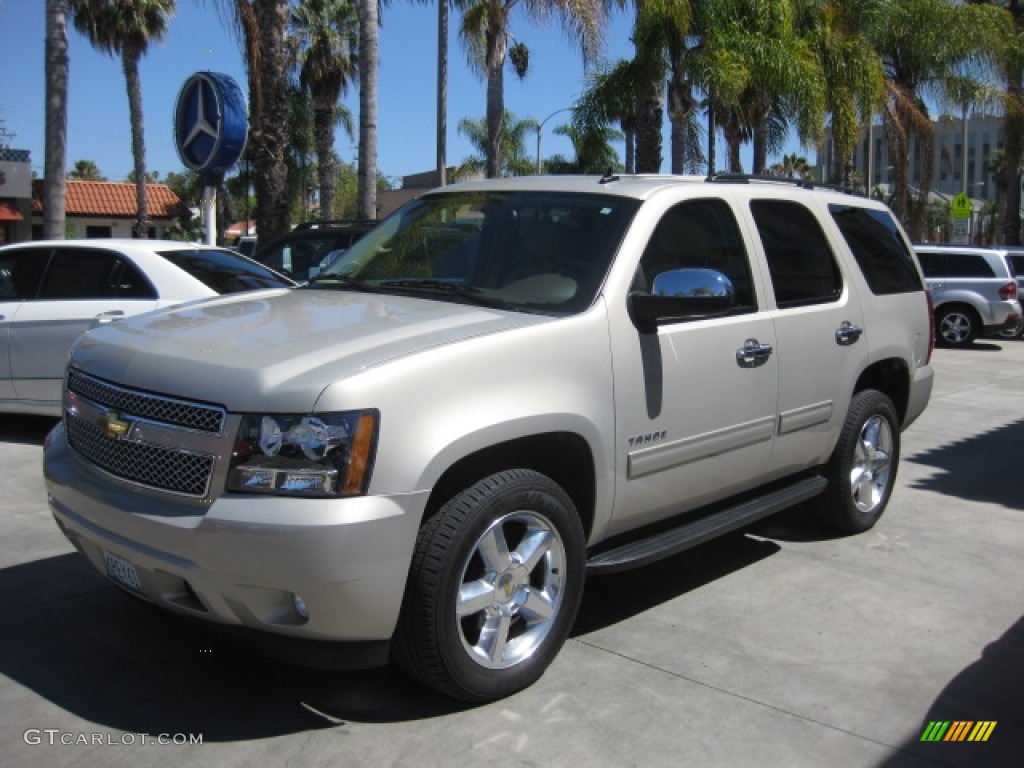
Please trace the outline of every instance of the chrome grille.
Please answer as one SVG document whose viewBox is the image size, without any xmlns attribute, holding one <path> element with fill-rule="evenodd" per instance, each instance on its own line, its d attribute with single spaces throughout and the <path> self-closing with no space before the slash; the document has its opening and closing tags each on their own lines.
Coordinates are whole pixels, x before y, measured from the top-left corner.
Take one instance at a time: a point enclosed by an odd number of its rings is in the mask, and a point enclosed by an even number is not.
<svg viewBox="0 0 1024 768">
<path fill-rule="evenodd" d="M 161 447 L 145 443 L 110 438 L 95 425 L 69 412 L 65 417 L 69 444 L 87 459 L 115 476 L 148 486 L 190 495 L 206 496 L 215 460 L 210 456 Z"/>
<path fill-rule="evenodd" d="M 199 404 L 141 392 L 127 390 L 72 370 L 68 376 L 68 389 L 98 404 L 116 411 L 122 414 L 205 432 L 219 433 L 223 426 L 226 411 L 215 406 Z"/>
</svg>

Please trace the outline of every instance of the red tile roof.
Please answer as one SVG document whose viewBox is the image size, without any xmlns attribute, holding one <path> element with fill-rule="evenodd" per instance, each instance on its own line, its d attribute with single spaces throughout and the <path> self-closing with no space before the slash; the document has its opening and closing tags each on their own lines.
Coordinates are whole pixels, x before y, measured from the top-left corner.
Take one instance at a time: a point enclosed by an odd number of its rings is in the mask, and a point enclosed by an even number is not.
<svg viewBox="0 0 1024 768">
<path fill-rule="evenodd" d="M 108 182 L 84 181 L 67 179 L 66 215 L 75 216 L 134 217 L 137 211 L 135 184 L 130 182 Z M 150 218 L 171 218 L 187 215 L 188 209 L 171 189 L 163 184 L 149 183 L 147 187 Z M 43 213 L 43 180 L 33 180 L 32 213 Z"/>
</svg>

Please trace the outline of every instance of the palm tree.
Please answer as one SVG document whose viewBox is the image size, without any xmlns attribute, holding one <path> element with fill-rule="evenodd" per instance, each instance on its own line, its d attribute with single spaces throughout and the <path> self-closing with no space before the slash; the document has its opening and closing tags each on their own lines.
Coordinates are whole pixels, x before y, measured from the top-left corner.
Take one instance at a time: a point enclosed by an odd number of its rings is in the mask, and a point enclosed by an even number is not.
<svg viewBox="0 0 1024 768">
<path fill-rule="evenodd" d="M 525 138 L 538 130 L 538 122 L 532 118 L 519 119 L 507 109 L 503 116 L 501 135 L 502 145 L 499 153 L 503 164 L 498 175 L 509 176 L 520 176 L 533 174 L 535 170 L 535 162 L 529 158 Z M 458 123 L 458 131 L 467 137 L 479 154 L 470 157 L 463 161 L 461 170 L 478 172 L 487 170 L 490 135 L 487 117 L 476 120 L 464 118 Z"/>
<path fill-rule="evenodd" d="M 851 186 L 852 159 L 860 126 L 871 121 L 884 104 L 884 80 L 881 60 L 864 33 L 870 21 L 881 12 L 883 4 L 880 0 L 827 0 L 805 4 L 799 24 L 810 41 L 828 86 L 825 90 L 825 109 L 830 121 L 834 166 L 827 171 L 830 182 Z"/>
<path fill-rule="evenodd" d="M 797 178 L 806 179 L 810 178 L 812 172 L 812 168 L 805 157 L 793 153 L 784 156 L 781 162 L 775 164 L 768 170 L 768 174 L 784 178 Z"/>
<path fill-rule="evenodd" d="M 490 179 L 500 174 L 503 164 L 501 153 L 503 144 L 501 135 L 504 119 L 504 65 L 510 53 L 509 44 L 510 35 L 509 26 L 512 9 L 518 5 L 518 0 L 456 0 L 456 4 L 463 12 L 460 34 L 469 52 L 470 63 L 487 78 L 486 119 L 487 129 L 486 174 Z M 526 0 L 521 7 L 535 21 L 542 23 L 553 15 L 557 15 L 567 35 L 582 43 L 585 61 L 589 61 L 596 53 L 602 41 L 602 29 L 606 14 L 606 4 L 600 0 Z M 528 50 L 523 43 L 514 46 L 512 59 L 518 77 L 525 77 L 528 65 Z"/>
<path fill-rule="evenodd" d="M 334 128 L 340 119 L 348 133 L 352 135 L 351 115 L 339 106 L 339 99 L 356 75 L 356 53 L 358 46 L 358 23 L 356 6 L 349 0 L 303 0 L 292 9 L 290 24 L 293 54 L 299 67 L 299 79 L 302 86 L 311 95 L 314 106 L 314 130 L 317 153 L 321 214 L 325 218 L 332 218 L 334 207 L 334 188 L 337 174 L 333 160 Z"/>
<path fill-rule="evenodd" d="M 46 98 L 45 128 L 44 239 L 63 239 L 65 235 L 66 186 L 67 102 L 69 71 L 67 28 L 67 18 L 69 11 L 69 0 L 46 0 L 45 86 Z"/>
<path fill-rule="evenodd" d="M 74 26 L 99 50 L 113 56 L 120 55 L 127 89 L 132 137 L 132 150 L 136 182 L 137 212 L 132 235 L 137 238 L 148 238 L 149 222 L 146 175 L 144 127 L 141 86 L 138 65 L 151 40 L 161 40 L 166 33 L 168 21 L 175 11 L 175 0 L 72 0 L 74 12 Z"/>
<path fill-rule="evenodd" d="M 609 127 L 594 127 L 581 131 L 574 124 L 560 125 L 554 129 L 554 133 L 568 137 L 573 145 L 575 160 L 567 172 L 590 174 L 599 174 L 609 170 L 621 170 L 621 164 L 618 155 L 612 146 L 611 142 L 623 140 L 625 136 L 619 131 Z"/>
<path fill-rule="evenodd" d="M 67 174 L 68 178 L 85 181 L 106 181 L 106 177 L 102 173 L 94 161 L 86 159 L 79 159 L 75 164 L 73 169 Z"/>
<path fill-rule="evenodd" d="M 933 129 L 925 98 L 944 99 L 964 106 L 981 90 L 977 68 L 989 63 L 1006 31 L 1002 28 L 1008 18 L 1002 10 L 989 6 L 965 5 L 949 0 L 885 0 L 883 13 L 879 14 L 867 29 L 868 37 L 882 59 L 885 77 L 886 97 L 883 118 L 893 166 L 894 188 L 890 204 L 915 239 L 923 236 L 933 172 Z M 911 203 L 909 180 L 910 149 L 916 144 L 920 147 L 921 164 L 917 200 Z"/>
<path fill-rule="evenodd" d="M 289 16 L 289 0 L 212 0 L 232 14 L 244 49 L 249 93 L 249 121 L 248 150 L 254 166 L 253 179 L 257 203 L 256 218 L 261 238 L 268 239 L 288 231 L 290 224 L 290 210 L 288 190 L 288 171 L 286 159 L 289 143 L 289 93 L 287 88 L 289 65 L 286 42 L 286 33 Z"/>
<path fill-rule="evenodd" d="M 573 127 L 581 133 L 602 129 L 615 122 L 619 124 L 625 143 L 624 169 L 626 173 L 634 173 L 636 169 L 635 158 L 636 136 L 636 68 L 632 61 L 621 60 L 611 67 L 606 67 L 587 76 L 588 85 L 578 100 L 573 113 Z"/>
<path fill-rule="evenodd" d="M 1004 84 L 1002 99 L 1004 115 L 1003 146 L 997 171 L 997 184 L 1003 193 L 1001 210 L 1004 244 L 1018 246 L 1022 244 L 1020 208 L 1021 204 L 1021 174 L 1024 169 L 1024 0 L 972 0 L 977 3 L 992 5 L 1005 9 L 1013 20 L 1013 26 L 1006 45 L 1002 46 L 998 58 L 998 65 Z"/>
<path fill-rule="evenodd" d="M 359 40 L 358 56 L 360 75 L 357 212 L 358 219 L 371 220 L 376 219 L 377 163 L 378 70 L 379 66 L 379 24 L 378 5 L 381 0 L 358 0 Z"/>
</svg>

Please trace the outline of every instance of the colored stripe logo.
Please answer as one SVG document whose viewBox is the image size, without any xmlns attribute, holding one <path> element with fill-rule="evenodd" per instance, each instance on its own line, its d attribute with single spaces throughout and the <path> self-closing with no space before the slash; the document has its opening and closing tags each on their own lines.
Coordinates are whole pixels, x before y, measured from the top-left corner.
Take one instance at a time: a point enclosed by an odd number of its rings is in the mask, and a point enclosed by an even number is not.
<svg viewBox="0 0 1024 768">
<path fill-rule="evenodd" d="M 981 742 L 988 741 L 998 721 L 930 721 L 924 731 L 920 739 L 921 742 L 936 742 L 940 741 L 951 742 Z"/>
</svg>

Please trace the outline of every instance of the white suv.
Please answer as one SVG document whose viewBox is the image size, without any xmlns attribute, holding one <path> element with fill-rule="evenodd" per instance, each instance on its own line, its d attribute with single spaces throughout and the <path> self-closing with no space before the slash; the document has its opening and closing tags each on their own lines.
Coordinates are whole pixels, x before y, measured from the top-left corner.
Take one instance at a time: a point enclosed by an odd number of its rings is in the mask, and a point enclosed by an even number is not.
<svg viewBox="0 0 1024 768">
<path fill-rule="evenodd" d="M 1018 287 L 1012 262 L 1006 250 L 981 247 L 949 245 L 916 245 L 915 249 L 932 297 L 936 321 L 936 341 L 946 346 L 959 347 L 971 344 L 976 338 L 1016 331 L 1021 322 L 1021 307 L 1018 301 Z"/>
<path fill-rule="evenodd" d="M 388 218 L 303 289 L 213 300 L 123 321 L 88 333 L 72 352 L 66 381 L 65 416 L 45 447 L 45 476 L 51 510 L 64 533 L 91 562 L 124 589 L 172 612 L 262 632 L 306 659 L 326 648 L 352 667 L 383 663 L 390 655 L 424 683 L 467 701 L 484 701 L 511 694 L 538 679 L 572 628 L 587 574 L 642 566 L 804 501 L 839 531 L 857 533 L 873 526 L 889 502 L 899 461 L 900 433 L 924 410 L 932 388 L 930 311 L 922 277 L 904 234 L 887 208 L 874 201 L 776 180 L 606 176 L 514 178 L 454 185 L 423 195 Z"/>
</svg>

